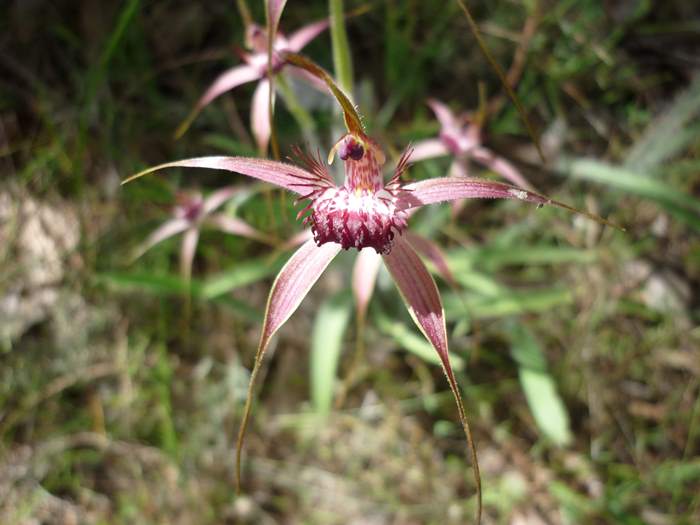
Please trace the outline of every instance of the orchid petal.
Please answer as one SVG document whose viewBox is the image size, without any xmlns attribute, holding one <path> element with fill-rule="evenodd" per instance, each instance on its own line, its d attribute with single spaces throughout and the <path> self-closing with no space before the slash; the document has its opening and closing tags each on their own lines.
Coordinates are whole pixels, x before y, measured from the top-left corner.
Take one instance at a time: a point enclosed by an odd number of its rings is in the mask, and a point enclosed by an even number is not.
<svg viewBox="0 0 700 525">
<path fill-rule="evenodd" d="M 367 309 L 375 288 L 376 280 L 382 261 L 381 256 L 372 248 L 365 248 L 360 250 L 355 262 L 353 269 L 352 280 L 352 288 L 355 301 L 357 315 L 358 319 L 364 319 L 366 315 Z"/>
<path fill-rule="evenodd" d="M 312 40 L 329 27 L 329 20 L 321 20 L 307 25 L 292 33 L 288 38 L 288 48 L 293 52 L 298 53 Z"/>
<path fill-rule="evenodd" d="M 268 244 L 272 242 L 268 236 L 254 228 L 244 221 L 240 219 L 226 215 L 222 213 L 218 213 L 207 218 L 206 223 L 225 233 L 236 235 L 264 242 Z"/>
<path fill-rule="evenodd" d="M 148 174 L 168 168 L 181 167 L 186 167 L 222 170 L 238 173 L 276 185 L 301 195 L 308 194 L 310 181 L 315 181 L 317 176 L 295 165 L 263 159 L 240 157 L 212 156 L 187 159 L 166 163 L 149 168 L 127 178 L 121 184 L 125 184 Z"/>
<path fill-rule="evenodd" d="M 241 191 L 241 188 L 232 187 L 230 186 L 217 190 L 209 195 L 204 201 L 202 209 L 202 215 L 207 215 L 217 209 L 234 196 Z"/>
<path fill-rule="evenodd" d="M 274 38 L 274 35 L 276 35 L 280 19 L 287 2 L 287 0 L 268 0 L 267 3 L 268 27 L 269 34 L 271 38 Z"/>
<path fill-rule="evenodd" d="M 416 253 L 404 239 L 398 238 L 389 254 L 383 255 L 384 262 L 393 278 L 414 321 L 421 331 L 437 352 L 457 405 L 460 418 L 471 453 L 472 463 L 477 490 L 478 512 L 477 524 L 480 520 L 481 510 L 481 483 L 476 451 L 459 388 L 450 363 L 444 313 L 438 289 L 429 272 Z"/>
<path fill-rule="evenodd" d="M 191 277 L 193 261 L 199 238 L 199 229 L 192 227 L 185 232 L 182 242 L 180 256 L 180 267 L 181 275 L 185 280 L 189 281 Z"/>
<path fill-rule="evenodd" d="M 490 170 L 498 174 L 515 185 L 530 191 L 535 191 L 534 187 L 527 181 L 515 166 L 503 158 L 495 155 L 491 150 L 483 147 L 479 147 L 474 149 L 470 152 L 470 156 L 476 161 L 480 163 Z"/>
<path fill-rule="evenodd" d="M 261 337 L 250 379 L 249 387 L 236 447 L 236 487 L 240 488 L 241 469 L 241 453 L 250 413 L 255 382 L 265 352 L 272 337 L 281 326 L 285 323 L 298 307 L 313 285 L 340 250 L 341 246 L 335 243 L 327 243 L 318 247 L 313 240 L 309 240 L 296 251 L 281 270 L 272 286 L 268 300 Z"/>
<path fill-rule="evenodd" d="M 416 162 L 427 159 L 449 155 L 449 151 L 440 139 L 434 138 L 436 139 L 428 139 L 420 141 L 412 145 L 413 150 L 409 158 L 410 162 Z"/>
<path fill-rule="evenodd" d="M 409 184 L 403 187 L 404 191 L 399 198 L 409 207 L 420 206 L 435 203 L 451 201 L 468 198 L 482 198 L 491 199 L 500 198 L 521 200 L 539 204 L 558 204 L 547 197 L 503 183 L 485 179 L 458 177 L 443 177 L 441 178 L 429 179 Z"/>
<path fill-rule="evenodd" d="M 445 177 L 434 179 L 429 179 L 406 185 L 399 196 L 399 205 L 405 208 L 412 208 L 434 203 L 452 201 L 468 198 L 477 198 L 494 199 L 498 198 L 520 200 L 542 205 L 552 205 L 584 216 L 599 223 L 624 231 L 624 229 L 601 217 L 587 211 L 581 210 L 531 191 L 524 190 L 504 183 L 482 179 L 457 177 Z"/>
<path fill-rule="evenodd" d="M 427 238 L 407 230 L 403 235 L 406 240 L 417 252 L 432 263 L 435 267 L 439 275 L 448 283 L 453 287 L 457 287 L 456 281 L 447 263 L 445 255 L 439 246 L 435 243 Z"/>
<path fill-rule="evenodd" d="M 455 115 L 447 105 L 435 99 L 430 99 L 426 102 L 434 113 L 443 129 L 458 129 L 461 127 Z"/>
<path fill-rule="evenodd" d="M 202 109 L 222 94 L 238 86 L 261 78 L 261 74 L 254 68 L 249 65 L 240 65 L 227 70 L 223 73 L 214 81 L 197 102 L 189 115 L 178 127 L 175 133 L 176 139 L 182 136 L 187 130 L 194 119 Z"/>
<path fill-rule="evenodd" d="M 270 82 L 266 79 L 262 79 L 259 83 L 254 93 L 251 106 L 251 126 L 259 151 L 264 155 L 267 149 L 271 134 L 270 109 L 269 99 L 270 95 Z"/>
<path fill-rule="evenodd" d="M 154 246 L 167 239 L 186 230 L 191 224 L 187 219 L 170 219 L 153 231 L 149 236 L 136 250 L 132 258 L 134 260 L 140 258 L 143 254 Z"/>
</svg>

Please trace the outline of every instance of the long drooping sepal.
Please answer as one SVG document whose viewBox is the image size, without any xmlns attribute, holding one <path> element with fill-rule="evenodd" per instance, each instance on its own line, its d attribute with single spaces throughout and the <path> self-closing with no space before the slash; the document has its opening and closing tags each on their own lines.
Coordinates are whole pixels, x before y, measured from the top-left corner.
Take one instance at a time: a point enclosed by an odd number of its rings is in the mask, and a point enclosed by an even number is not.
<svg viewBox="0 0 700 525">
<path fill-rule="evenodd" d="M 313 240 L 308 240 L 296 251 L 281 270 L 272 286 L 268 300 L 262 332 L 249 385 L 248 392 L 236 446 L 236 488 L 240 491 L 241 469 L 241 453 L 250 414 L 256 377 L 258 373 L 266 350 L 272 337 L 281 326 L 285 323 L 298 307 L 313 285 L 341 249 L 340 245 L 333 243 L 328 243 L 318 247 Z"/>
<path fill-rule="evenodd" d="M 241 85 L 261 78 L 262 76 L 256 68 L 248 65 L 242 65 L 231 68 L 220 75 L 210 86 L 205 93 L 201 96 L 188 116 L 178 127 L 174 135 L 175 139 L 180 138 L 187 130 L 193 121 L 202 109 L 222 94 Z"/>
<path fill-rule="evenodd" d="M 445 255 L 440 247 L 434 242 L 427 238 L 407 230 L 403 235 L 407 242 L 421 255 L 432 263 L 440 276 L 453 288 L 457 288 L 457 283 L 448 265 Z"/>
<path fill-rule="evenodd" d="M 553 205 L 584 216 L 599 223 L 624 231 L 624 229 L 599 216 L 551 199 L 542 195 L 506 184 L 484 179 L 457 177 L 442 177 L 444 178 L 429 179 L 405 185 L 399 195 L 399 205 L 405 209 L 409 209 L 433 203 L 445 202 L 471 198 L 494 199 L 510 199 L 523 201 L 541 205 Z"/>
<path fill-rule="evenodd" d="M 168 168 L 181 167 L 203 168 L 230 171 L 271 183 L 301 195 L 308 194 L 318 176 L 294 165 L 270 160 L 242 157 L 212 156 L 187 159 L 162 164 L 142 171 L 125 179 L 122 184 L 128 183 L 145 175 Z"/>
<path fill-rule="evenodd" d="M 426 338 L 437 352 L 458 408 L 460 418 L 470 451 L 477 491 L 477 523 L 480 523 L 482 505 L 481 488 L 481 481 L 476 450 L 461 394 L 449 360 L 448 344 L 444 313 L 438 289 L 430 274 L 418 255 L 403 238 L 398 238 L 389 254 L 383 255 L 384 261 L 397 286 L 406 305 L 413 319 Z"/>
</svg>

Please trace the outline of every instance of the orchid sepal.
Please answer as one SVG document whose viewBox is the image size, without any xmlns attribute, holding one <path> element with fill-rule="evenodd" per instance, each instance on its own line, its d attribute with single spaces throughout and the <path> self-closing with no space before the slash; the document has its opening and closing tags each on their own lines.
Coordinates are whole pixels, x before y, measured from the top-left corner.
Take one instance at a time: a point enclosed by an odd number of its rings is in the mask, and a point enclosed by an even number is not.
<svg viewBox="0 0 700 525">
<path fill-rule="evenodd" d="M 318 247 L 313 240 L 308 240 L 293 254 L 278 274 L 273 284 L 268 298 L 260 340 L 250 378 L 249 385 L 236 445 L 236 489 L 240 493 L 241 479 L 241 455 L 252 405 L 255 383 L 265 353 L 273 336 L 296 310 L 313 285 L 333 259 L 340 252 L 341 247 L 334 243 L 328 243 Z"/>
<path fill-rule="evenodd" d="M 447 380 L 458 408 L 459 415 L 470 451 L 477 492 L 477 523 L 480 523 L 482 507 L 481 480 L 476 450 L 461 394 L 450 362 L 444 313 L 438 289 L 432 277 L 418 255 L 404 239 L 398 239 L 390 253 L 383 255 L 384 261 L 414 322 L 438 354 Z"/>
</svg>

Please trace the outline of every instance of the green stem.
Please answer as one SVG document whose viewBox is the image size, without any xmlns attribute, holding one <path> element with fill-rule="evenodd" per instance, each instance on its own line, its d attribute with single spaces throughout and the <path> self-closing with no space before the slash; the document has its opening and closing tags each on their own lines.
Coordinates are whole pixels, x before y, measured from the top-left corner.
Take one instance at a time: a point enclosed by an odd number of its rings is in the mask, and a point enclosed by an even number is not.
<svg viewBox="0 0 700 525">
<path fill-rule="evenodd" d="M 335 74 L 338 82 L 340 86 L 348 95 L 352 95 L 353 81 L 353 72 L 352 61 L 348 39 L 344 21 L 344 11 L 343 0 L 329 0 L 329 7 L 331 22 L 330 26 Z"/>
<path fill-rule="evenodd" d="M 277 79 L 278 88 L 287 108 L 301 130 L 305 140 L 309 145 L 314 151 L 318 146 L 318 141 L 316 137 L 316 127 L 314 119 L 308 111 L 303 106 L 299 101 L 284 75 L 279 75 Z"/>
</svg>

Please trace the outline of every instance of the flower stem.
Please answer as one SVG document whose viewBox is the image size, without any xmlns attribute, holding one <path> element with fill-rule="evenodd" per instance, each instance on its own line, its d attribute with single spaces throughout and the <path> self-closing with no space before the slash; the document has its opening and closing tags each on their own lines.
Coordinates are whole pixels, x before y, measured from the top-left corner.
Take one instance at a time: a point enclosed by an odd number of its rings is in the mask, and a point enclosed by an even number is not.
<svg viewBox="0 0 700 525">
<path fill-rule="evenodd" d="M 237 0 L 237 6 L 242 19 L 243 19 L 244 25 L 247 28 L 253 23 L 251 14 L 248 6 L 246 0 Z"/>
<path fill-rule="evenodd" d="M 344 21 L 344 17 L 343 0 L 329 0 L 329 7 L 331 22 L 330 26 L 335 74 L 338 82 L 340 86 L 348 95 L 352 95 L 353 79 L 353 72 L 352 61 L 348 39 Z"/>
<path fill-rule="evenodd" d="M 305 141 L 308 142 L 312 150 L 314 150 L 319 147 L 318 140 L 315 134 L 316 130 L 315 122 L 312 116 L 303 106 L 299 101 L 296 95 L 284 75 L 280 75 L 277 79 L 279 90 L 287 108 L 301 130 Z"/>
</svg>

